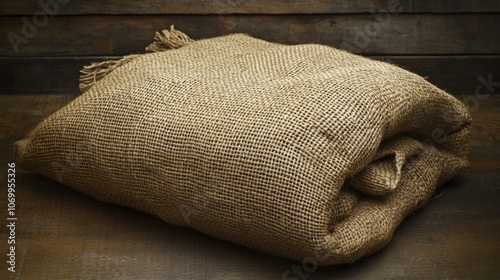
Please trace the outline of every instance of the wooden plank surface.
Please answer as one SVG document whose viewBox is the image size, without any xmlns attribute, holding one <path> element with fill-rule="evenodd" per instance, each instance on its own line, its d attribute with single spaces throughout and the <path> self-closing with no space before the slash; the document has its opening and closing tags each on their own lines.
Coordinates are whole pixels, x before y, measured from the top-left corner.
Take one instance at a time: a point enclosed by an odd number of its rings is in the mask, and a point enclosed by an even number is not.
<svg viewBox="0 0 500 280">
<path fill-rule="evenodd" d="M 482 101 L 473 95 L 466 98 L 476 99 L 478 105 L 472 108 L 473 120 L 469 171 L 438 189 L 434 198 L 423 208 L 403 221 L 388 247 L 353 264 L 316 268 L 300 278 L 297 274 L 283 278 L 284 273 L 296 267 L 301 267 L 301 263 L 270 256 L 236 245 L 205 236 L 192 230 L 169 225 L 152 216 L 123 207 L 99 202 L 53 181 L 16 168 L 17 214 L 16 243 L 17 247 L 16 274 L 7 271 L 7 233 L 5 224 L 0 227 L 0 279 L 238 279 L 295 279 L 344 279 L 500 279 L 500 244 L 499 239 L 500 217 L 500 96 L 490 96 Z M 13 161 L 12 142 L 21 137 L 38 122 L 71 100 L 76 95 L 65 94 L 61 95 L 0 95 L 0 181 L 6 182 L 7 163 Z M 6 187 L 0 189 L 0 199 L 7 200 Z M 0 211 L 6 214 L 6 203 L 0 203 Z"/>
<path fill-rule="evenodd" d="M 79 93 L 79 74 L 80 69 L 94 61 L 99 61 L 106 60 L 106 58 L 95 59 L 84 57 L 62 57 L 40 58 L 0 58 L 0 76 L 4 77 L 0 81 L 0 94 L 13 94 L 18 93 L 27 94 L 34 93 L 38 94 L 51 93 Z"/>
<path fill-rule="evenodd" d="M 0 58 L 0 76 L 4 78 L 0 80 L 0 94 L 20 94 L 69 93 L 79 93 L 79 71 L 85 65 L 95 62 L 121 58 L 119 57 L 44 57 L 40 58 L 24 57 L 19 58 L 12 57 L 8 58 Z M 427 78 L 433 84 L 455 95 L 467 94 L 475 91 L 481 83 L 480 76 L 487 80 L 490 73 L 494 82 L 500 82 L 500 56 L 372 56 L 372 58 L 390 62 Z M 496 90 L 491 93 L 498 94 L 500 90 Z"/>
<path fill-rule="evenodd" d="M 29 29 L 29 20 L 24 22 L 22 17 L 0 17 L 0 34 L 7 34 L 0 37 L 0 56 L 91 56 L 124 55 L 143 52 L 145 47 L 151 42 L 156 31 L 164 29 L 173 24 L 194 39 L 208 38 L 233 33 L 247 33 L 258 38 L 286 44 L 317 43 L 340 47 L 357 53 L 387 55 L 411 55 L 500 54 L 500 33 L 497 28 L 500 24 L 500 16 L 496 14 L 457 14 L 453 15 L 443 14 L 436 15 L 424 14 L 374 15 L 363 14 L 357 15 L 236 15 L 215 16 L 183 15 L 161 16 L 65 16 L 49 18 L 44 27 Z"/>
<path fill-rule="evenodd" d="M 432 0 L 414 0 L 410 3 L 405 3 L 408 5 L 412 5 L 412 11 L 418 13 L 482 13 L 480 12 L 489 13 L 496 13 L 500 12 L 500 2 L 495 0 L 482 0 L 478 1 L 462 0 L 438 0 L 440 1 Z"/>
<path fill-rule="evenodd" d="M 363 0 L 353 1 L 331 0 L 312 0 L 308 1 L 294 0 L 277 0 L 273 1 L 251 0 L 160 0 L 130 1 L 123 5 L 123 1 L 115 0 L 105 0 L 101 1 L 95 0 L 60 0 L 56 2 L 52 0 L 43 0 L 42 3 L 58 3 L 58 8 L 52 5 L 41 5 L 36 1 L 26 1 L 4 0 L 0 3 L 0 15 L 31 15 L 42 10 L 44 6 L 50 11 L 57 9 L 58 15 L 105 14 L 323 14 L 388 12 L 393 7 L 400 7 L 391 10 L 406 13 L 481 13 L 500 12 L 500 2 L 495 0 L 470 1 L 464 0 L 443 0 L 439 1 L 427 0 Z"/>
</svg>

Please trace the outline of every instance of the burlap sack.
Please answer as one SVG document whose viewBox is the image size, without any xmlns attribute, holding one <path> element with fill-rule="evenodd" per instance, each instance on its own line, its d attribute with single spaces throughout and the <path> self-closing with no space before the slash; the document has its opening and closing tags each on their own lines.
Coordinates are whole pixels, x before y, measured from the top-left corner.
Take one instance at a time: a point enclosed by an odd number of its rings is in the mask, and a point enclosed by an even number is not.
<svg viewBox="0 0 500 280">
<path fill-rule="evenodd" d="M 439 185 L 466 168 L 470 117 L 462 103 L 418 76 L 390 64 L 372 60 L 330 47 L 312 44 L 290 46 L 271 43 L 240 34 L 195 41 L 172 29 L 156 35 L 157 42 L 149 47 L 154 53 L 129 56 L 121 60 L 95 64 L 85 69 L 82 84 L 85 93 L 38 125 L 26 138 L 15 144 L 17 161 L 22 167 L 44 175 L 103 201 L 124 205 L 156 215 L 168 223 L 190 227 L 207 234 L 271 254 L 298 260 L 306 259 L 324 265 L 352 262 L 385 246 L 404 217 L 424 204 Z"/>
</svg>

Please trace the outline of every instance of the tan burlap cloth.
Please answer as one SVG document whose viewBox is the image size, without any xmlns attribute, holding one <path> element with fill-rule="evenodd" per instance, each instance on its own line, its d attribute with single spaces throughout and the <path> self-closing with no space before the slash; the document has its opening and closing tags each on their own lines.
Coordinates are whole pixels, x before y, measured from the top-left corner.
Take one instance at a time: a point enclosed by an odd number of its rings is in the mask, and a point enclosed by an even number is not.
<svg viewBox="0 0 500 280">
<path fill-rule="evenodd" d="M 83 69 L 82 84 L 83 94 L 41 123 L 24 139 L 15 144 L 17 161 L 22 167 L 44 175 L 103 201 L 124 205 L 153 214 L 171 224 L 191 227 L 203 233 L 275 255 L 298 260 L 314 260 L 323 265 L 352 262 L 385 246 L 404 217 L 424 204 L 438 186 L 466 169 L 470 115 L 458 100 L 414 74 L 387 63 L 372 60 L 330 47 L 312 44 L 290 46 L 272 43 L 239 34 L 195 41 L 178 31 L 171 29 L 157 34 L 155 43 L 147 48 L 153 53 L 128 56 L 120 60 L 94 64 Z"/>
</svg>

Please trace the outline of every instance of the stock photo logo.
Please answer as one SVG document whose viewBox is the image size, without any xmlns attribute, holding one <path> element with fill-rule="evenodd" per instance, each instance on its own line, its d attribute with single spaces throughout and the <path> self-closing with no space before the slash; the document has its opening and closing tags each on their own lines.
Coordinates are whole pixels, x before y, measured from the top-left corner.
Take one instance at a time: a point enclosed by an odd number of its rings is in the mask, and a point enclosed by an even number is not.
<svg viewBox="0 0 500 280">
<path fill-rule="evenodd" d="M 470 95 L 464 98 L 463 102 L 471 112 L 477 110 L 481 101 L 485 101 L 489 98 L 491 93 L 495 93 L 497 87 L 500 87 L 500 83 L 493 80 L 492 73 L 489 73 L 486 80 L 483 76 L 479 75 L 477 78 L 478 83 L 475 89 L 474 95 Z"/>
<path fill-rule="evenodd" d="M 373 15 L 373 20 L 366 24 L 362 30 L 358 30 L 356 34 L 352 40 L 352 42 L 344 41 L 339 45 L 341 49 L 349 50 L 355 53 L 361 53 L 361 50 L 365 48 L 369 45 L 373 38 L 377 37 L 381 33 L 383 29 L 388 27 L 390 24 L 392 19 L 392 15 L 398 14 L 402 12 L 404 8 L 399 0 L 389 0 L 387 4 L 387 9 L 383 9 L 376 13 L 371 12 L 372 17 Z"/>
<path fill-rule="evenodd" d="M 46 1 L 40 0 L 37 2 L 39 10 L 35 12 L 31 18 L 24 16 L 21 19 L 22 23 L 21 27 L 20 32 L 9 32 L 7 36 L 12 48 L 15 53 L 19 53 L 21 44 L 28 44 L 30 39 L 32 39 L 37 36 L 38 32 L 49 24 L 49 17 L 53 17 L 59 13 L 61 5 L 67 4 L 71 0 L 50 0 Z"/>
</svg>

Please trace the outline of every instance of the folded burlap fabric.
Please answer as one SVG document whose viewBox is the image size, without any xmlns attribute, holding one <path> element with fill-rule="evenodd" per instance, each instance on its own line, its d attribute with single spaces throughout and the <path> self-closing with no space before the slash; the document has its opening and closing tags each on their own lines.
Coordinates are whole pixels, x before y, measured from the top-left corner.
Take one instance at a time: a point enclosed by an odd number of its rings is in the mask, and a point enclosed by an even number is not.
<svg viewBox="0 0 500 280">
<path fill-rule="evenodd" d="M 203 233 L 275 255 L 297 260 L 312 259 L 321 265 L 352 262 L 385 246 L 404 217 L 424 204 L 438 186 L 466 168 L 470 117 L 465 107 L 455 98 L 430 84 L 423 78 L 390 64 L 369 59 L 327 46 L 312 44 L 290 46 L 272 43 L 239 34 L 195 41 L 173 29 L 157 34 L 155 43 L 147 48 L 153 53 L 128 56 L 120 60 L 94 64 L 83 69 L 82 84 L 83 94 L 41 123 L 24 139 L 15 144 L 17 162 L 22 167 L 44 175 L 100 200 L 127 206 L 156 215 L 168 223 L 191 227 Z"/>
</svg>

